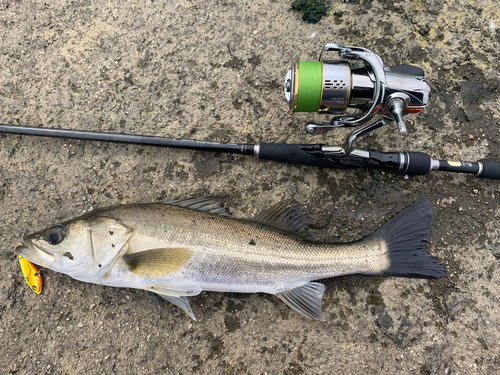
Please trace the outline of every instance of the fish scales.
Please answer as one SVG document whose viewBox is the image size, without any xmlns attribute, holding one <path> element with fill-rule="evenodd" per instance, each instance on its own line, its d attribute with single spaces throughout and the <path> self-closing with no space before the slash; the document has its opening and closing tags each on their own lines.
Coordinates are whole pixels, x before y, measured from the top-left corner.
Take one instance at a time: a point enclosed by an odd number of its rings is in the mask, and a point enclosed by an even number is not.
<svg viewBox="0 0 500 375">
<path fill-rule="evenodd" d="M 378 272 L 385 266 L 387 259 L 381 258 L 384 248 L 375 240 L 344 245 L 326 244 L 301 239 L 249 220 L 233 219 L 173 206 L 153 205 L 127 206 L 106 212 L 106 215 L 118 218 L 128 226 L 135 228 L 129 242 L 130 252 L 139 252 L 154 248 L 173 247 L 184 247 L 192 251 L 192 257 L 176 278 L 196 279 L 204 288 L 217 288 L 209 290 L 220 291 L 247 292 L 250 288 L 254 292 L 277 293 L 282 289 L 286 289 L 292 280 L 332 277 L 347 273 Z"/>
<path fill-rule="evenodd" d="M 365 274 L 431 278 L 438 278 L 445 275 L 442 264 L 425 250 L 432 222 L 432 209 L 427 199 L 409 207 L 367 238 L 351 243 L 324 243 L 311 240 L 307 235 L 310 221 L 303 211 L 289 202 L 280 203 L 250 220 L 231 218 L 220 206 L 221 197 L 211 196 L 191 199 L 180 199 L 158 204 L 132 204 L 98 210 L 25 237 L 15 252 L 32 262 L 68 275 L 78 280 L 117 287 L 128 287 L 153 291 L 182 309 L 191 317 L 195 318 L 187 297 L 206 291 L 252 293 L 259 292 L 274 294 L 291 307 L 308 318 L 323 319 L 322 302 L 325 286 L 315 280 L 349 274 Z"/>
</svg>

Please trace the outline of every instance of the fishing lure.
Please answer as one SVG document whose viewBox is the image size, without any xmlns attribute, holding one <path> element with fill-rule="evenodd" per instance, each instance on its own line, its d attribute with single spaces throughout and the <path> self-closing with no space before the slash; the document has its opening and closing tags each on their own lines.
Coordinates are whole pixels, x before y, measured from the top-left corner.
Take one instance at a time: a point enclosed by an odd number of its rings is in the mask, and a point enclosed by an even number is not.
<svg viewBox="0 0 500 375">
<path fill-rule="evenodd" d="M 22 272 L 25 279 L 31 290 L 33 290 L 36 294 L 40 294 L 42 290 L 42 278 L 38 269 L 33 263 L 19 255 L 19 260 Z"/>
</svg>

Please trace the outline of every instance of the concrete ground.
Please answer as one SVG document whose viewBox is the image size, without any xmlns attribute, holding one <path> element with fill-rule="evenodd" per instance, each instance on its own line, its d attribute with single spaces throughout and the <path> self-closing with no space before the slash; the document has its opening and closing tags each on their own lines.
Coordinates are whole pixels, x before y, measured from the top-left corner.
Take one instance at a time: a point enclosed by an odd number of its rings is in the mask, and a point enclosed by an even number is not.
<svg viewBox="0 0 500 375">
<path fill-rule="evenodd" d="M 500 363 L 499 265 L 500 255 L 500 182 L 441 172 L 413 178 L 370 170 L 330 170 L 259 161 L 251 157 L 149 147 L 7 135 L 0 135 L 0 330 L 1 373 L 102 374 L 497 374 Z M 338 144 L 347 133 L 343 129 L 320 136 L 305 135 L 304 125 L 307 120 L 327 121 L 319 115 L 291 114 L 283 97 L 282 82 L 293 59 L 316 60 L 324 42 L 367 47 L 377 52 L 388 66 L 405 63 L 421 67 L 438 91 L 425 111 L 408 119 L 408 136 L 401 138 L 394 123 L 362 139 L 357 145 L 387 151 L 423 151 L 438 158 L 474 161 L 482 158 L 500 160 L 499 136 L 500 78 L 500 10 L 494 1 L 357 0 L 333 1 L 326 17 L 316 24 L 306 24 L 288 0 L 248 1 L 217 0 L 103 1 L 0 1 L 0 123 L 190 138 L 199 140 L 248 143 L 271 142 Z M 447 277 L 436 281 L 357 276 L 328 279 L 324 303 L 326 322 L 306 320 L 273 296 L 205 292 L 189 300 L 199 321 L 192 321 L 178 308 L 144 291 L 86 284 L 44 269 L 44 291 L 38 296 L 27 288 L 13 250 L 23 235 L 103 206 L 136 202 L 153 202 L 179 197 L 215 194 L 230 194 L 227 203 L 235 217 L 250 217 L 281 200 L 292 198 L 304 206 L 314 222 L 334 241 L 351 241 L 369 235 L 400 210 L 423 198 L 432 200 L 435 219 L 428 248 L 446 267 Z"/>
</svg>

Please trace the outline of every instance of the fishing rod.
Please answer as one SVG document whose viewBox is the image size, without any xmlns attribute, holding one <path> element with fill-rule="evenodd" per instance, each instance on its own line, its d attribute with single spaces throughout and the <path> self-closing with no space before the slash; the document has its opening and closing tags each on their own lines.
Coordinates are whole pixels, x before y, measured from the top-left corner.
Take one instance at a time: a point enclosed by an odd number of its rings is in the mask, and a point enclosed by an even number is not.
<svg viewBox="0 0 500 375">
<path fill-rule="evenodd" d="M 487 160 L 468 162 L 438 160 L 423 152 L 383 152 L 370 149 L 354 148 L 353 144 L 356 139 L 393 121 L 397 122 L 399 132 L 403 135 L 407 133 L 403 117 L 409 113 L 417 113 L 427 106 L 433 86 L 425 79 L 423 69 L 408 65 L 400 65 L 389 68 L 384 66 L 382 60 L 375 52 L 359 47 L 346 47 L 335 44 L 325 44 L 323 51 L 337 51 L 342 59 L 338 61 L 320 60 L 315 62 L 305 61 L 296 61 L 286 75 L 284 88 L 286 100 L 293 112 L 313 112 L 336 115 L 329 124 L 308 123 L 305 131 L 310 134 L 320 134 L 338 127 L 359 127 L 348 135 L 343 145 L 262 143 L 258 144 L 238 144 L 126 134 L 8 125 L 0 125 L 0 133 L 133 144 L 255 156 L 262 160 L 266 160 L 326 168 L 347 169 L 366 167 L 409 175 L 424 175 L 432 171 L 441 171 L 472 174 L 479 178 L 500 179 L 500 162 Z"/>
<path fill-rule="evenodd" d="M 382 152 L 369 149 L 352 148 L 352 143 L 356 137 L 362 133 L 364 129 L 360 129 L 349 136 L 344 146 L 331 146 L 320 144 L 294 144 L 272 143 L 248 144 L 224 143 L 150 136 L 101 132 L 8 125 L 0 124 L 0 133 L 97 141 L 177 148 L 201 151 L 237 154 L 257 157 L 261 160 L 266 160 L 326 168 L 347 169 L 366 167 L 380 169 L 397 173 L 411 175 L 424 175 L 431 171 L 442 171 L 474 174 L 477 178 L 500 179 L 500 162 L 487 160 L 481 160 L 475 163 L 437 160 L 422 152 Z M 371 126 L 378 127 L 383 126 L 384 120 L 380 120 Z"/>
</svg>

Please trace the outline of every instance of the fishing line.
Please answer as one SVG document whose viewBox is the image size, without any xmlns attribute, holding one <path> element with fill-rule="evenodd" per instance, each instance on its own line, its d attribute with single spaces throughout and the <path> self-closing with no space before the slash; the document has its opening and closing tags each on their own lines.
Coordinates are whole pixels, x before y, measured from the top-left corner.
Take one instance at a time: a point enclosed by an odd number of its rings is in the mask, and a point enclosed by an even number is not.
<svg viewBox="0 0 500 375">
<path fill-rule="evenodd" d="M 95 118 L 99 118 L 99 117 L 111 120 L 111 121 L 116 122 L 123 120 L 145 125 L 155 125 L 162 124 L 168 126 L 172 126 L 162 122 L 147 120 L 142 120 L 110 114 L 105 112 L 101 113 L 96 113 L 91 111 L 87 111 L 72 109 L 65 108 L 58 106 L 53 106 L 45 104 L 42 104 L 33 99 L 29 98 L 23 98 L 19 99 L 0 96 L 0 100 L 8 100 L 20 103 L 27 107 L 36 107 L 58 111 L 77 114 L 83 116 L 90 116 Z M 221 130 L 221 128 L 206 127 L 202 127 L 194 126 L 193 129 L 206 130 Z M 226 130 L 234 130 L 232 129 L 223 129 Z M 70 98 L 74 98 L 73 96 Z"/>
<path fill-rule="evenodd" d="M 246 133 L 246 135 L 256 135 L 249 130 L 244 128 L 235 129 L 224 127 L 213 127 L 196 125 L 189 127 L 173 125 L 170 123 L 148 120 L 141 120 L 112 114 L 104 112 L 102 113 L 97 113 L 90 111 L 64 108 L 41 103 L 31 98 L 15 98 L 0 96 L 0 100 L 19 103 L 26 107 L 33 107 L 75 114 L 81 116 L 88 116 L 97 119 L 101 118 L 110 120 L 114 123 L 118 123 L 121 121 L 131 122 L 144 125 L 158 127 L 160 124 L 162 128 L 181 129 L 181 128 L 186 131 L 199 130 L 233 132 L 238 131 L 238 133 Z M 277 130 L 266 129 L 266 133 L 274 134 L 278 133 L 282 135 L 299 135 L 303 133 L 299 131 L 290 131 L 285 133 L 281 130 L 283 129 Z M 100 131 L 105 124 L 103 124 L 96 130 Z"/>
<path fill-rule="evenodd" d="M 296 110 L 298 112 L 318 112 L 320 104 L 321 98 L 322 75 L 323 73 L 322 63 L 318 61 L 298 61 L 297 71 L 298 79 L 297 99 Z"/>
</svg>

